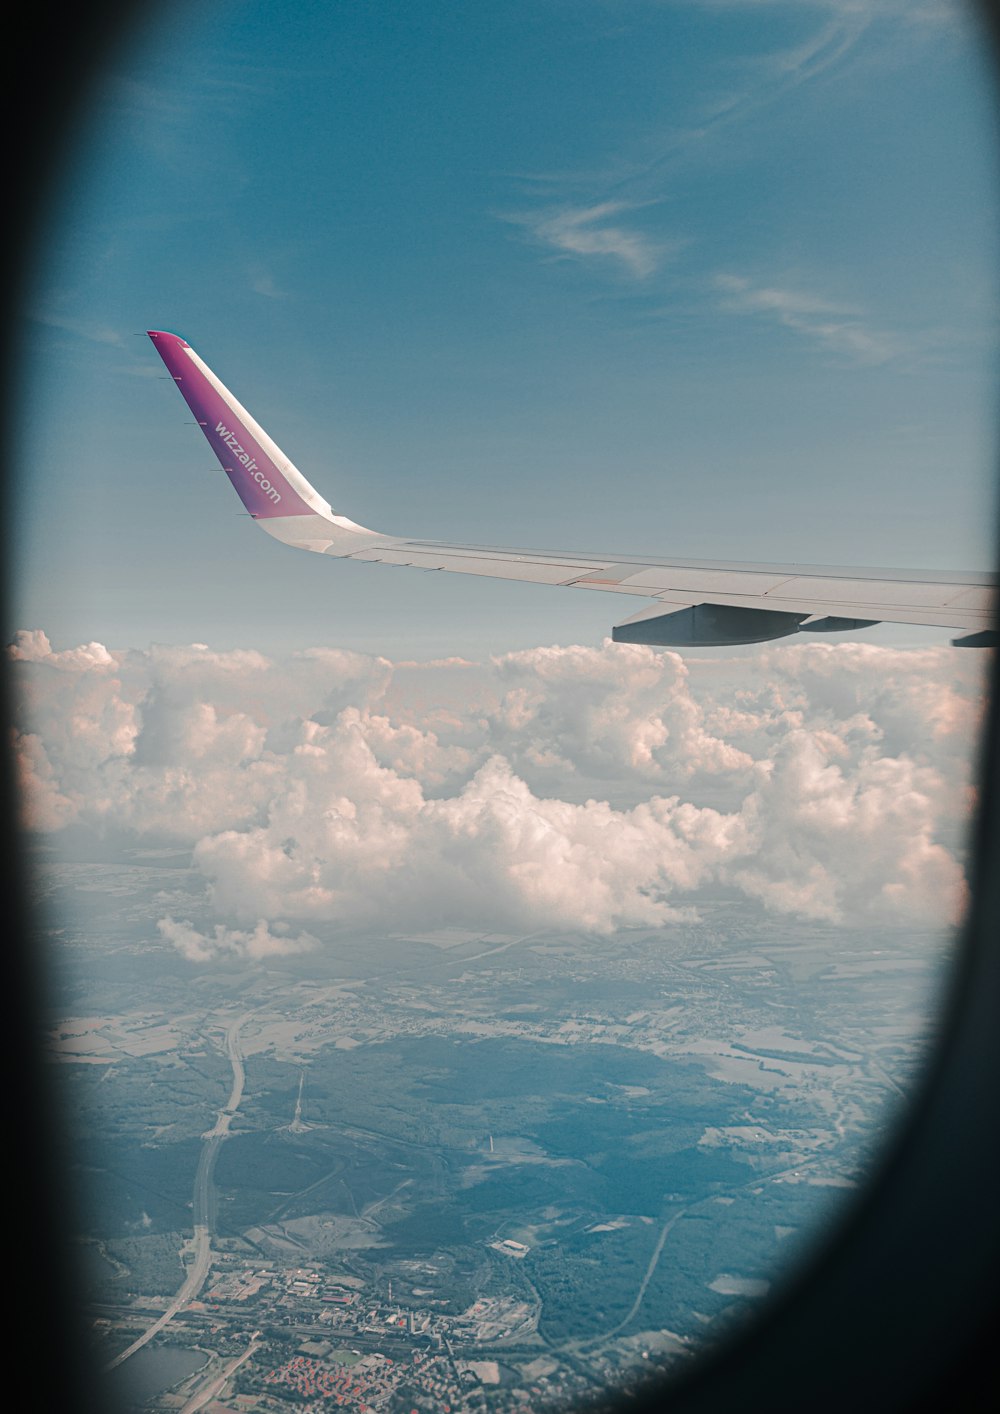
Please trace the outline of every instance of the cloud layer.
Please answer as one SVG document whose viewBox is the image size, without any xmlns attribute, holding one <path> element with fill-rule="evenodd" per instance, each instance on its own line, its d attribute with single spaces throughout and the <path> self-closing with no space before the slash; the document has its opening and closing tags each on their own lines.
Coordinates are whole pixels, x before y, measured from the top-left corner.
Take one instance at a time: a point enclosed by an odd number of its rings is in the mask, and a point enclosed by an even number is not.
<svg viewBox="0 0 1000 1414">
<path fill-rule="evenodd" d="M 960 852 L 971 801 L 967 777 L 980 709 L 979 656 L 946 649 L 896 650 L 862 643 L 779 646 L 715 661 L 629 645 L 542 647 L 483 662 L 397 663 L 324 648 L 276 661 L 253 652 L 215 652 L 202 645 L 133 652 L 92 644 L 57 653 L 38 631 L 19 634 L 12 651 L 21 681 L 18 750 L 27 825 L 36 831 L 89 830 L 123 843 L 174 843 L 191 849 L 219 922 L 207 930 L 168 916 L 159 928 L 192 961 L 230 952 L 250 957 L 313 947 L 328 927 L 609 930 L 662 923 L 723 890 L 779 914 L 841 922 L 946 923 L 959 916 L 965 894 Z"/>
</svg>

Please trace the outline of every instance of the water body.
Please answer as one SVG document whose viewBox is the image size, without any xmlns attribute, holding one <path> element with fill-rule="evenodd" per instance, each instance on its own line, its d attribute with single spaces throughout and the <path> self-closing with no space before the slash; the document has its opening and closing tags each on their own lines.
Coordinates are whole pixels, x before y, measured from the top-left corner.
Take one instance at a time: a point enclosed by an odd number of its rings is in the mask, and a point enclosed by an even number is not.
<svg viewBox="0 0 1000 1414">
<path fill-rule="evenodd" d="M 175 1345 L 146 1345 L 127 1361 L 106 1374 L 107 1387 L 111 1394 L 111 1407 L 132 1410 L 142 1409 L 152 1398 L 169 1390 L 181 1381 L 207 1364 L 209 1358 L 203 1351 Z"/>
</svg>

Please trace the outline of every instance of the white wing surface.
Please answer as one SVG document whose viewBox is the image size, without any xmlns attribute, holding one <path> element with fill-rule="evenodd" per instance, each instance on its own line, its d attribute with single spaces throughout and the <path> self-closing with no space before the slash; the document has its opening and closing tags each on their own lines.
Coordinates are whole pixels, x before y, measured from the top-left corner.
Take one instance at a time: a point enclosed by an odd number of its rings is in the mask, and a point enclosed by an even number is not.
<svg viewBox="0 0 1000 1414">
<path fill-rule="evenodd" d="M 161 330 L 149 335 L 250 515 L 273 537 L 291 546 L 339 558 L 609 592 L 653 600 L 613 629 L 615 641 L 688 646 L 766 641 L 800 631 L 841 631 L 886 622 L 940 626 L 962 631 L 956 643 L 971 646 L 995 646 L 995 576 L 981 573 L 769 565 L 466 546 L 380 534 L 337 514 L 183 339 Z"/>
</svg>

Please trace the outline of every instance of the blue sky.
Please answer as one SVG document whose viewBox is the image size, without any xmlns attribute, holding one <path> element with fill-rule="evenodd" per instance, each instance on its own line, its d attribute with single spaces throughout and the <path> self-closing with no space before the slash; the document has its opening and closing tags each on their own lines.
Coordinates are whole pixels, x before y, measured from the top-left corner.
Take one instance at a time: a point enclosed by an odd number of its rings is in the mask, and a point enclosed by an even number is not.
<svg viewBox="0 0 1000 1414">
<path fill-rule="evenodd" d="M 183 333 L 338 511 L 386 531 L 486 542 L 756 560 L 983 568 L 992 560 L 995 393 L 996 215 L 993 79 L 965 8 L 935 3 L 544 0 L 496 5 L 372 3 L 269 5 L 170 6 L 113 56 L 75 137 L 24 308 L 25 381 L 18 456 L 33 493 L 20 501 L 14 626 L 43 628 L 56 646 L 95 638 L 119 646 L 192 640 L 272 649 L 330 642 L 399 657 L 499 651 L 551 641 L 596 643 L 623 614 L 613 598 L 336 563 L 277 547 L 245 518 L 141 331 L 151 326 Z"/>
</svg>

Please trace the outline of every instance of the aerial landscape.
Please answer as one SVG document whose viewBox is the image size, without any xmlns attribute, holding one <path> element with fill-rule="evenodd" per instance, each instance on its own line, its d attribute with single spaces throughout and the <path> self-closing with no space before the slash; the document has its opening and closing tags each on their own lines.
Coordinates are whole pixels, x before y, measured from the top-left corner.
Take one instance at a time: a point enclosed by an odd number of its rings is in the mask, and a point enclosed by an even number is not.
<svg viewBox="0 0 1000 1414">
<path fill-rule="evenodd" d="M 119 654 L 95 643 L 59 653 L 39 633 L 19 635 L 14 660 L 36 729 L 20 741 L 32 810 L 38 914 L 55 970 L 46 1044 L 71 1114 L 62 1160 L 76 1196 L 91 1336 L 113 1395 L 128 1409 L 538 1409 L 638 1386 L 648 1374 L 680 1368 L 760 1307 L 827 1236 L 878 1163 L 932 1050 L 950 974 L 950 921 L 960 915 L 969 743 L 980 708 L 977 655 L 844 645 L 765 650 L 771 657 L 695 663 L 637 646 L 558 650 L 488 665 L 452 665 L 482 712 L 474 729 L 443 699 L 422 701 L 423 667 L 303 654 L 280 662 L 196 649 Z M 587 725 L 573 774 L 579 804 L 542 794 L 557 739 L 566 749 L 585 688 Z M 276 868 L 282 875 L 285 917 L 264 914 Z M 385 842 L 381 856 L 356 855 L 352 828 Z M 499 737 L 524 778 L 498 768 Z"/>
<path fill-rule="evenodd" d="M 210 1408 L 206 1394 L 231 1369 L 227 1408 L 323 1408 L 340 1393 L 350 1406 L 530 1409 L 558 1405 L 688 1358 L 787 1276 L 865 1173 L 919 1071 L 932 1030 L 914 1021 L 936 965 L 934 939 L 908 933 L 869 937 L 817 925 L 790 939 L 764 920 L 750 925 L 722 906 L 694 924 L 597 940 L 576 935 L 337 939 L 325 955 L 263 968 L 222 960 L 202 969 L 193 988 L 188 964 L 167 944 L 138 947 L 93 915 L 74 942 L 95 981 L 53 1033 L 52 1050 L 64 1063 L 82 1136 L 75 1164 L 92 1208 L 84 1242 L 96 1334 L 110 1362 L 174 1310 L 151 1346 L 197 1351 L 205 1362 L 161 1408 Z M 133 913 L 150 889 L 184 891 L 187 871 L 179 860 L 114 869 L 104 880 Z M 138 1357 L 111 1373 L 126 1390 L 150 1377 Z M 79 884 L 56 870 L 51 882 L 66 906 Z"/>
<path fill-rule="evenodd" d="M 598 1406 L 689 1370 L 777 1303 L 863 1197 L 920 1095 L 942 1030 L 967 903 L 994 556 L 996 147 L 987 64 L 969 10 L 948 0 L 508 0 L 496 6 L 221 2 L 155 7 L 121 39 L 72 122 L 23 295 L 8 651 L 32 935 L 50 981 L 39 1037 L 60 1103 L 59 1159 L 100 1413 L 523 1414 Z"/>
</svg>

